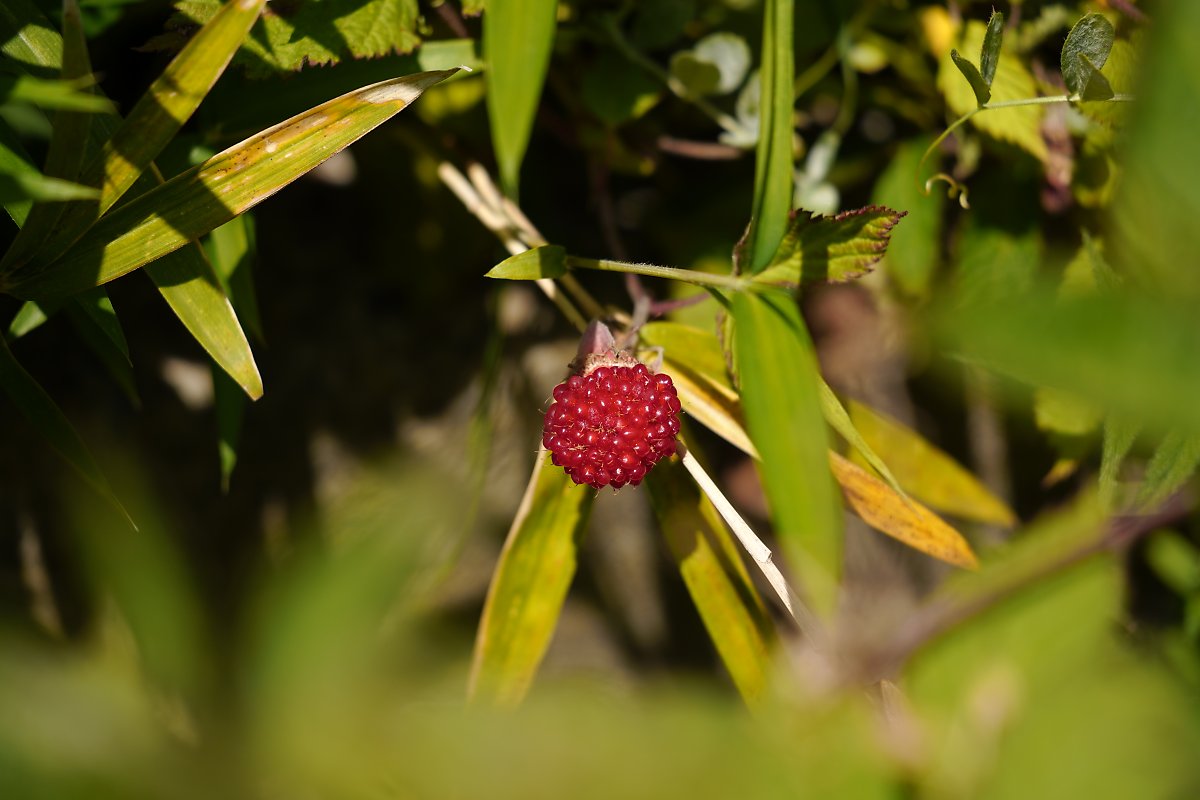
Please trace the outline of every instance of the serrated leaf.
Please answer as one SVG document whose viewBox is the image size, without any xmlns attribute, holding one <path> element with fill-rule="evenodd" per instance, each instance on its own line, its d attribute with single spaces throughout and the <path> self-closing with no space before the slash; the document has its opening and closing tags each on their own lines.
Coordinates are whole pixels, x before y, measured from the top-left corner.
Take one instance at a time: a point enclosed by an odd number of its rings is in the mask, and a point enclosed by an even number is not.
<svg viewBox="0 0 1200 800">
<path fill-rule="evenodd" d="M 660 464 L 647 475 L 646 482 L 656 516 L 694 604 L 721 659 L 739 691 L 749 705 L 763 698 L 771 670 L 771 650 L 775 637 L 766 609 L 744 566 L 737 548 L 713 505 L 697 488 L 682 465 L 672 460 Z"/>
<path fill-rule="evenodd" d="M 1170 433 L 1158 447 L 1149 462 L 1141 489 L 1138 494 L 1136 504 L 1140 509 L 1151 511 L 1184 484 L 1195 472 L 1200 463 L 1200 436 L 1176 431 Z"/>
<path fill-rule="evenodd" d="M 736 293 L 731 306 L 735 324 L 734 353 L 747 429 L 761 458 L 759 468 L 778 535 L 801 584 L 801 591 L 819 615 L 833 612 L 842 565 L 841 504 L 828 469 L 828 439 L 819 396 L 819 374 L 811 340 L 792 298 L 781 291 L 761 294 Z"/>
<path fill-rule="evenodd" d="M 893 227 L 907 214 L 879 206 L 869 206 L 865 208 L 844 212 L 832 217 L 823 217 L 801 209 L 792 214 L 787 231 L 768 267 L 753 279 L 758 283 L 793 288 L 808 284 L 825 282 L 840 283 L 862 276 L 871 270 L 886 253 Z"/>
<path fill-rule="evenodd" d="M 766 0 L 763 13 L 763 38 L 761 64 L 757 74 L 759 86 L 758 103 L 759 135 L 756 149 L 755 174 L 751 220 L 745 239 L 745 271 L 753 274 L 761 271 L 769 264 L 787 230 L 793 195 L 793 153 L 794 9 L 792 0 Z"/>
<path fill-rule="evenodd" d="M 993 10 L 986 29 L 981 50 L 979 71 L 985 84 L 990 87 L 994 80 L 997 67 L 999 63 L 1004 30 L 1004 15 Z"/>
<path fill-rule="evenodd" d="M 542 245 L 512 256 L 494 267 L 484 276 L 495 279 L 520 280 L 533 280 L 558 278 L 567 273 L 565 248 L 554 245 Z"/>
<path fill-rule="evenodd" d="M 1061 50 L 1060 65 L 1063 77 L 1070 93 L 1084 95 L 1090 83 L 1105 64 L 1113 45 L 1115 34 L 1112 24 L 1101 14 L 1093 13 L 1085 16 L 1074 25 L 1068 35 Z"/>
<path fill-rule="evenodd" d="M 323 104 L 245 140 L 104 216 L 66 254 L 45 268 L 17 278 L 7 289 L 21 298 L 60 296 L 107 282 L 173 252 L 251 208 L 407 107 L 428 87 L 448 77 L 458 70 L 420 73 L 373 84 Z"/>
<path fill-rule="evenodd" d="M 470 696 L 504 706 L 517 706 L 526 695 L 552 637 L 575 570 L 577 548 L 584 531 L 595 495 L 589 488 L 574 485 L 564 471 L 551 463 L 545 448 L 540 449 L 532 475 L 492 577 L 477 633 L 469 684 Z"/>
<path fill-rule="evenodd" d="M 6 342 L 0 336 L 0 385 L 18 410 L 51 446 L 81 477 L 128 518 L 127 514 L 116 497 L 85 444 L 70 422 L 37 381 L 23 368 L 10 351 Z"/>
<path fill-rule="evenodd" d="M 1010 527 L 1017 523 L 1016 516 L 1008 506 L 993 494 L 974 476 L 950 456 L 915 431 L 895 420 L 858 402 L 850 401 L 849 415 L 862 436 L 891 468 L 901 486 L 913 497 L 942 512 L 973 521 Z"/>
<path fill-rule="evenodd" d="M 1043 161 L 1047 153 L 1046 144 L 1041 134 L 1041 120 L 1045 110 L 1038 106 L 1018 107 L 990 110 L 971 117 L 970 125 L 994 138 L 1016 145 Z M 1003 58 L 998 61 L 994 78 L 990 88 L 992 102 L 1033 98 L 1038 95 L 1037 82 L 1012 49 L 1002 46 Z M 964 115 L 978 107 L 978 100 L 971 86 L 963 81 L 950 55 L 946 53 L 938 62 L 937 84 L 951 111 L 958 116 Z M 972 52 L 981 47 L 986 33 L 985 24 L 976 21 L 966 24 L 958 44 L 963 52 Z"/>
<path fill-rule="evenodd" d="M 322 1 L 268 6 L 259 25 L 247 40 L 235 63 L 245 68 L 249 77 L 267 77 L 281 71 L 297 71 L 306 66 L 329 65 L 350 57 L 362 59 L 411 52 L 421 41 L 418 31 L 420 19 L 417 0 L 320 0 Z M 187 0 L 175 4 L 182 18 L 171 23 L 177 28 L 204 24 L 210 20 L 220 5 L 219 0 Z M 151 49 L 164 49 L 175 46 L 178 36 L 168 37 L 150 45 Z"/>
<path fill-rule="evenodd" d="M 848 505 L 868 524 L 912 548 L 950 564 L 969 569 L 978 568 L 978 560 L 962 535 L 924 507 L 915 503 L 896 502 L 898 496 L 884 483 L 850 461 L 834 453 L 830 453 L 830 462 L 838 482 L 844 490 Z"/>
<path fill-rule="evenodd" d="M 950 58 L 955 66 L 967 81 L 973 92 L 980 107 L 987 104 L 991 97 L 990 83 L 983 78 L 978 68 L 971 62 L 960 55 L 957 50 L 951 49 Z"/>
<path fill-rule="evenodd" d="M 503 187 L 510 196 L 515 196 L 519 182 L 520 168 L 527 148 L 550 59 L 556 28 L 557 0 L 508 0 L 491 5 L 483 19 L 484 56 L 486 63 L 487 103 L 492 139 Z"/>
</svg>

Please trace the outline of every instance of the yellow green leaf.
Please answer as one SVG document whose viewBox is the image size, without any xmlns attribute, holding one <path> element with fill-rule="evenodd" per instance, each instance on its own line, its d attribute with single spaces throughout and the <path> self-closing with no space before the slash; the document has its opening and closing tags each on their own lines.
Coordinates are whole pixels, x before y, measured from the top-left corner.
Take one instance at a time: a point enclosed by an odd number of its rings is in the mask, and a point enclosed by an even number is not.
<svg viewBox="0 0 1200 800">
<path fill-rule="evenodd" d="M 511 527 L 492 580 L 477 632 L 469 686 L 470 695 L 503 706 L 517 706 L 527 693 L 551 639 L 576 568 L 577 547 L 586 525 L 595 493 L 585 486 L 575 486 L 563 470 L 552 465 L 544 448 L 539 453 L 529 484 Z"/>
<path fill-rule="evenodd" d="M 918 433 L 897 421 L 860 403 L 851 401 L 849 405 L 850 416 L 861 435 L 890 467 L 902 488 L 913 497 L 945 513 L 975 521 L 1006 526 L 1016 525 L 1016 517 L 1003 501 L 997 498 L 975 477 L 946 453 L 929 442 Z"/>
</svg>

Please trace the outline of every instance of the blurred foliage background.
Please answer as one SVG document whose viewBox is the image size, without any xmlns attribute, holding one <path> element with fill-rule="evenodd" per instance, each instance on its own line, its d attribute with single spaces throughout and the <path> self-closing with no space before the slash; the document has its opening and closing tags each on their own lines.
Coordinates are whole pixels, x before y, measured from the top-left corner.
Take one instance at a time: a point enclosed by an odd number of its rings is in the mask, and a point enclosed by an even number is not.
<svg viewBox="0 0 1200 800">
<path fill-rule="evenodd" d="M 82 320 L 65 310 L 26 332 L 21 299 L 0 295 L 9 348 L 87 441 L 137 530 L 57 456 L 14 402 L 0 395 L 0 786 L 3 797 L 792 797 L 1194 797 L 1200 789 L 1200 547 L 1195 510 L 1200 364 L 1195 316 L 1200 164 L 1193 142 L 1200 105 L 1200 6 L 1187 0 L 995 3 L 1007 25 L 992 100 L 1064 95 L 1059 49 L 1084 14 L 1102 13 L 1117 33 L 1102 75 L 1133 103 L 1068 102 L 981 112 L 921 159 L 939 133 L 977 103 L 949 50 L 975 60 L 993 3 L 907 0 L 801 0 L 794 5 L 794 205 L 825 215 L 878 202 L 906 212 L 876 270 L 854 282 L 807 287 L 800 301 L 824 376 L 909 492 L 968 467 L 979 491 L 1022 524 L 974 521 L 960 481 L 939 506 L 981 555 L 982 571 L 960 575 L 847 517 L 836 667 L 814 665 L 781 618 L 770 687 L 751 710 L 739 698 L 694 609 L 641 489 L 599 495 L 580 548 L 579 568 L 533 691 L 518 710 L 465 703 L 471 651 L 488 584 L 535 458 L 546 400 L 574 354 L 578 334 L 531 285 L 482 278 L 507 252 L 440 181 L 439 164 L 484 163 L 548 240 L 578 254 L 726 273 L 754 201 L 764 3 L 753 0 L 575 0 L 549 5 L 557 19 L 484 45 L 485 3 L 400 0 L 274 1 L 189 122 L 155 160 L 167 179 L 256 132 L 352 89 L 399 75 L 467 63 L 477 72 L 431 88 L 407 111 L 203 241 L 214 264 L 231 264 L 227 282 L 266 391 L 250 403 L 169 311 L 152 282 L 136 274 L 105 284 L 129 349 L 125 363 Z M 83 0 L 80 19 L 99 87 L 125 115 L 219 3 Z M 56 103 L 25 82 L 8 49 L 0 99 L 2 138 L 45 162 Z M 687 433 L 734 504 L 765 534 L 772 520 L 752 459 L 697 424 Z M 670 320 L 714 332 L 720 306 L 686 284 L 648 279 L 642 284 Z M 543 92 L 488 97 L 492 63 L 535 56 L 542 46 L 550 61 Z M 579 276 L 601 303 L 631 309 L 630 285 L 618 275 Z M 872 408 L 919 432 L 919 456 L 902 450 Z M 35 2 L 57 30 L 63 9 Z"/>
</svg>

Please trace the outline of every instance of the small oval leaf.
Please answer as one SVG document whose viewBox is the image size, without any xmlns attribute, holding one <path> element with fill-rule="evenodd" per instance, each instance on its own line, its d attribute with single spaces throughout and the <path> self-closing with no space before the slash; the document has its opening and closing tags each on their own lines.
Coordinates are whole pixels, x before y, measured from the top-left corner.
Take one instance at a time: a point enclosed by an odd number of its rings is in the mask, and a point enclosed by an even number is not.
<svg viewBox="0 0 1200 800">
<path fill-rule="evenodd" d="M 494 267 L 486 273 L 485 277 L 496 279 L 519 280 L 533 280 L 558 278 L 567 273 L 566 256 L 565 248 L 555 245 L 544 245 L 533 248 L 512 256 Z"/>
</svg>

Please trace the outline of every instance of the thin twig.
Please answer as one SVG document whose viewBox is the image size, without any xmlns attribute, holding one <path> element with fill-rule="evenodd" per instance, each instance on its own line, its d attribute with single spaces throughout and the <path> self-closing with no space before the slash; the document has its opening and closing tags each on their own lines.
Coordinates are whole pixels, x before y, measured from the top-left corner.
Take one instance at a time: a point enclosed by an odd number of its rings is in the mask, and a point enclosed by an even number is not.
<svg viewBox="0 0 1200 800">
<path fill-rule="evenodd" d="M 700 488 L 712 503 L 775 592 L 780 602 L 797 624 L 803 634 L 811 641 L 815 641 L 819 631 L 819 624 L 815 617 L 794 592 L 774 562 L 772 552 L 743 519 L 691 453 L 680 442 L 679 447 L 683 464 Z"/>
<path fill-rule="evenodd" d="M 745 291 L 753 288 L 753 284 L 740 276 L 712 273 L 648 264 L 642 264 L 616 261 L 608 259 L 595 259 L 568 255 L 566 260 L 570 266 L 596 270 L 629 273 L 676 280 L 696 285 L 738 291 Z"/>
<path fill-rule="evenodd" d="M 689 140 L 661 134 L 656 140 L 656 145 L 662 152 L 686 158 L 701 160 L 737 160 L 746 155 L 746 151 L 736 147 L 721 143 Z"/>
</svg>

